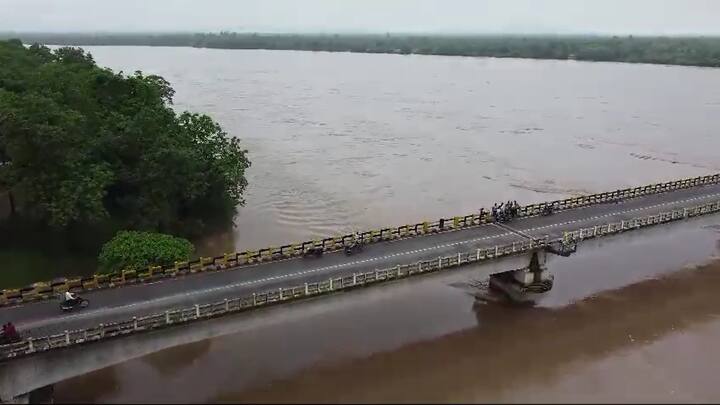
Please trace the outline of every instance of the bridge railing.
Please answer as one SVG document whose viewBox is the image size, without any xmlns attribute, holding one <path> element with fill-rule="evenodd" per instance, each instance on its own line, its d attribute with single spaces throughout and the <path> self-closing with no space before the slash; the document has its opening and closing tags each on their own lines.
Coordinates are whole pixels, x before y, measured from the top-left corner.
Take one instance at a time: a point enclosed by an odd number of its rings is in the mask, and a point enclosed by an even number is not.
<svg viewBox="0 0 720 405">
<path fill-rule="evenodd" d="M 192 261 L 180 262 L 167 266 L 152 266 L 138 271 L 128 270 L 107 274 L 96 274 L 85 277 L 61 278 L 51 281 L 39 282 L 21 289 L 7 289 L 0 291 L 0 307 L 10 305 L 52 298 L 66 291 L 78 292 L 117 287 L 198 273 L 219 271 L 258 263 L 291 259 L 302 255 L 304 251 L 310 247 L 320 248 L 327 252 L 342 249 L 345 243 L 352 239 L 353 235 L 348 235 L 326 238 L 251 251 L 228 253 L 213 257 L 202 257 Z M 547 205 L 559 211 L 671 191 L 705 185 L 720 183 L 720 174 L 710 175 L 606 192 L 523 206 L 518 211 L 519 218 L 539 215 Z M 435 221 L 426 221 L 412 225 L 405 225 L 361 232 L 360 237 L 365 244 L 419 236 L 434 233 L 458 230 L 481 225 L 492 221 L 490 214 L 485 211 L 482 217 L 477 213 L 449 218 L 441 218 Z"/>
<path fill-rule="evenodd" d="M 87 329 L 69 330 L 62 333 L 40 337 L 32 337 L 17 343 L 0 346 L 0 361 L 55 349 L 84 344 L 109 338 L 139 333 L 146 331 L 222 316 L 280 303 L 409 277 L 421 274 L 454 268 L 459 266 L 526 252 L 547 246 L 558 241 L 579 241 L 638 229 L 697 216 L 720 212 L 720 200 L 714 202 L 626 220 L 588 227 L 565 233 L 562 238 L 551 241 L 548 237 L 485 248 L 449 256 L 365 272 L 354 273 L 346 276 L 330 278 L 322 281 L 287 287 L 201 305 L 176 309 L 147 316 L 129 319 L 119 322 L 101 324 Z"/>
</svg>

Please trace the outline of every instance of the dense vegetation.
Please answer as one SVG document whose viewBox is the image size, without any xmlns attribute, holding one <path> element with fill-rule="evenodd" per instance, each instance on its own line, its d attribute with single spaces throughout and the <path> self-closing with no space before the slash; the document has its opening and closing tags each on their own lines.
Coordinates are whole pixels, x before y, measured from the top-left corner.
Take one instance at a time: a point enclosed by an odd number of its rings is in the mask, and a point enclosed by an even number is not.
<svg viewBox="0 0 720 405">
<path fill-rule="evenodd" d="M 215 220 L 230 221 L 237 205 L 243 203 L 242 194 L 247 184 L 243 173 L 250 163 L 238 140 L 230 137 L 208 116 L 186 112 L 178 114 L 171 108 L 174 91 L 162 77 L 137 72 L 127 75 L 98 67 L 91 55 L 78 48 L 62 48 L 52 51 L 43 46 L 33 45 L 27 49 L 18 40 L 0 42 L 0 191 L 8 191 L 14 215 L 60 229 L 110 223 L 116 228 L 169 232 L 190 235 L 200 232 Z"/>
<path fill-rule="evenodd" d="M 39 33 L 18 35 L 27 43 L 36 42 L 59 45 L 129 45 L 178 46 L 237 49 L 263 49 L 420 54 L 505 57 L 552 59 L 567 59 L 706 66 L 720 67 L 720 37 L 640 37 L 560 36 L 482 35 L 417 35 L 387 34 L 363 35 L 287 34 L 222 33 L 136 34 L 45 34 Z"/>
<path fill-rule="evenodd" d="M 187 261 L 190 257 L 194 250 L 194 246 L 188 240 L 158 233 L 130 231 L 121 231 L 102 247 L 98 260 L 100 272 L 108 273 L 123 270 L 140 270 L 152 265 L 171 265 L 178 261 Z"/>
</svg>

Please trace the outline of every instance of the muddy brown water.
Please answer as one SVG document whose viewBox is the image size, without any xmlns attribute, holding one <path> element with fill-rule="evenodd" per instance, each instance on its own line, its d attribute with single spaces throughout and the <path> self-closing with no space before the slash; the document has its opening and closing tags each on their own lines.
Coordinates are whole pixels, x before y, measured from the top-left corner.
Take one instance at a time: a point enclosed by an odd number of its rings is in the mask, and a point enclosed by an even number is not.
<svg viewBox="0 0 720 405">
<path fill-rule="evenodd" d="M 99 64 L 128 72 L 138 69 L 165 76 L 177 90 L 175 106 L 212 114 L 230 134 L 241 137 L 252 158 L 246 206 L 241 209 L 232 233 L 210 236 L 200 250 L 212 253 L 253 248 L 472 211 L 499 200 L 540 201 L 719 171 L 720 71 L 714 69 L 529 60 L 130 47 L 89 47 Z M 720 336 L 714 267 L 683 271 L 686 266 L 706 262 L 718 253 L 718 217 L 688 223 L 589 243 L 575 256 L 550 262 L 557 279 L 553 290 L 536 308 L 520 311 L 502 306 L 477 304 L 467 288 L 476 276 L 471 268 L 450 275 L 434 276 L 346 295 L 322 310 L 293 309 L 292 317 L 269 315 L 270 323 L 242 332 L 171 349 L 56 384 L 57 402 L 276 402 L 396 402 L 655 401 L 719 401 L 720 389 L 714 382 L 719 362 L 713 343 Z"/>
</svg>

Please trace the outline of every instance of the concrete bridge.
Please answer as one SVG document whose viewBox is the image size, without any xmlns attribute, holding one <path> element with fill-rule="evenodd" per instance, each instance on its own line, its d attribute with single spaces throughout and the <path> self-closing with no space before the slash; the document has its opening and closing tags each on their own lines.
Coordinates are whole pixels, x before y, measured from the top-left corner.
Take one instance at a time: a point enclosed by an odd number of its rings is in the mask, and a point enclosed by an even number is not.
<svg viewBox="0 0 720 405">
<path fill-rule="evenodd" d="M 304 258 L 296 257 L 246 263 L 233 270 L 202 272 L 179 277 L 162 278 L 149 282 L 83 292 L 92 304 L 87 310 L 67 315 L 60 312 L 57 301 L 44 299 L 0 307 L 0 321 L 12 320 L 26 339 L 20 343 L 0 347 L 0 400 L 27 399 L 27 393 L 62 380 L 171 346 L 205 338 L 228 328 L 234 321 L 224 316 L 266 306 L 451 268 L 472 263 L 482 263 L 495 286 L 511 295 L 525 297 L 543 293 L 552 287 L 552 279 L 545 267 L 547 252 L 563 255 L 576 242 L 589 238 L 604 236 L 720 211 L 720 176 L 705 176 L 702 181 L 689 180 L 684 187 L 652 186 L 653 192 L 631 193 L 602 193 L 610 198 L 585 198 L 589 203 L 564 208 L 550 216 L 537 215 L 541 209 L 525 210 L 526 214 L 506 224 L 500 224 L 481 218 L 467 226 L 452 226 L 445 230 L 440 222 L 438 232 L 416 233 L 386 240 L 379 238 L 366 246 L 363 252 L 350 256 L 331 249 L 321 258 Z M 204 328 L 184 328 L 177 325 L 201 321 Z"/>
</svg>

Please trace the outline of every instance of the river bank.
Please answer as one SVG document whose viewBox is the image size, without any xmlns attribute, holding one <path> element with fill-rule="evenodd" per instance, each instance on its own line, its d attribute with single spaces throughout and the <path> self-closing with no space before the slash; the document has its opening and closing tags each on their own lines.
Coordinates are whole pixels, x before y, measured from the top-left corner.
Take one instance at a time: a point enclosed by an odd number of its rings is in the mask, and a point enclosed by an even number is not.
<svg viewBox="0 0 720 405">
<path fill-rule="evenodd" d="M 159 46 L 227 49 L 246 49 L 405 54 L 480 57 L 575 60 L 715 67 L 720 67 L 720 37 L 661 37 L 639 36 L 526 35 L 518 34 L 496 35 L 456 35 L 444 34 L 411 35 L 399 33 L 362 34 L 280 34 L 223 32 L 219 33 L 107 33 L 101 34 L 79 33 L 0 33 L 0 38 L 20 38 L 26 43 L 38 42 L 49 45 L 96 46 Z"/>
</svg>

